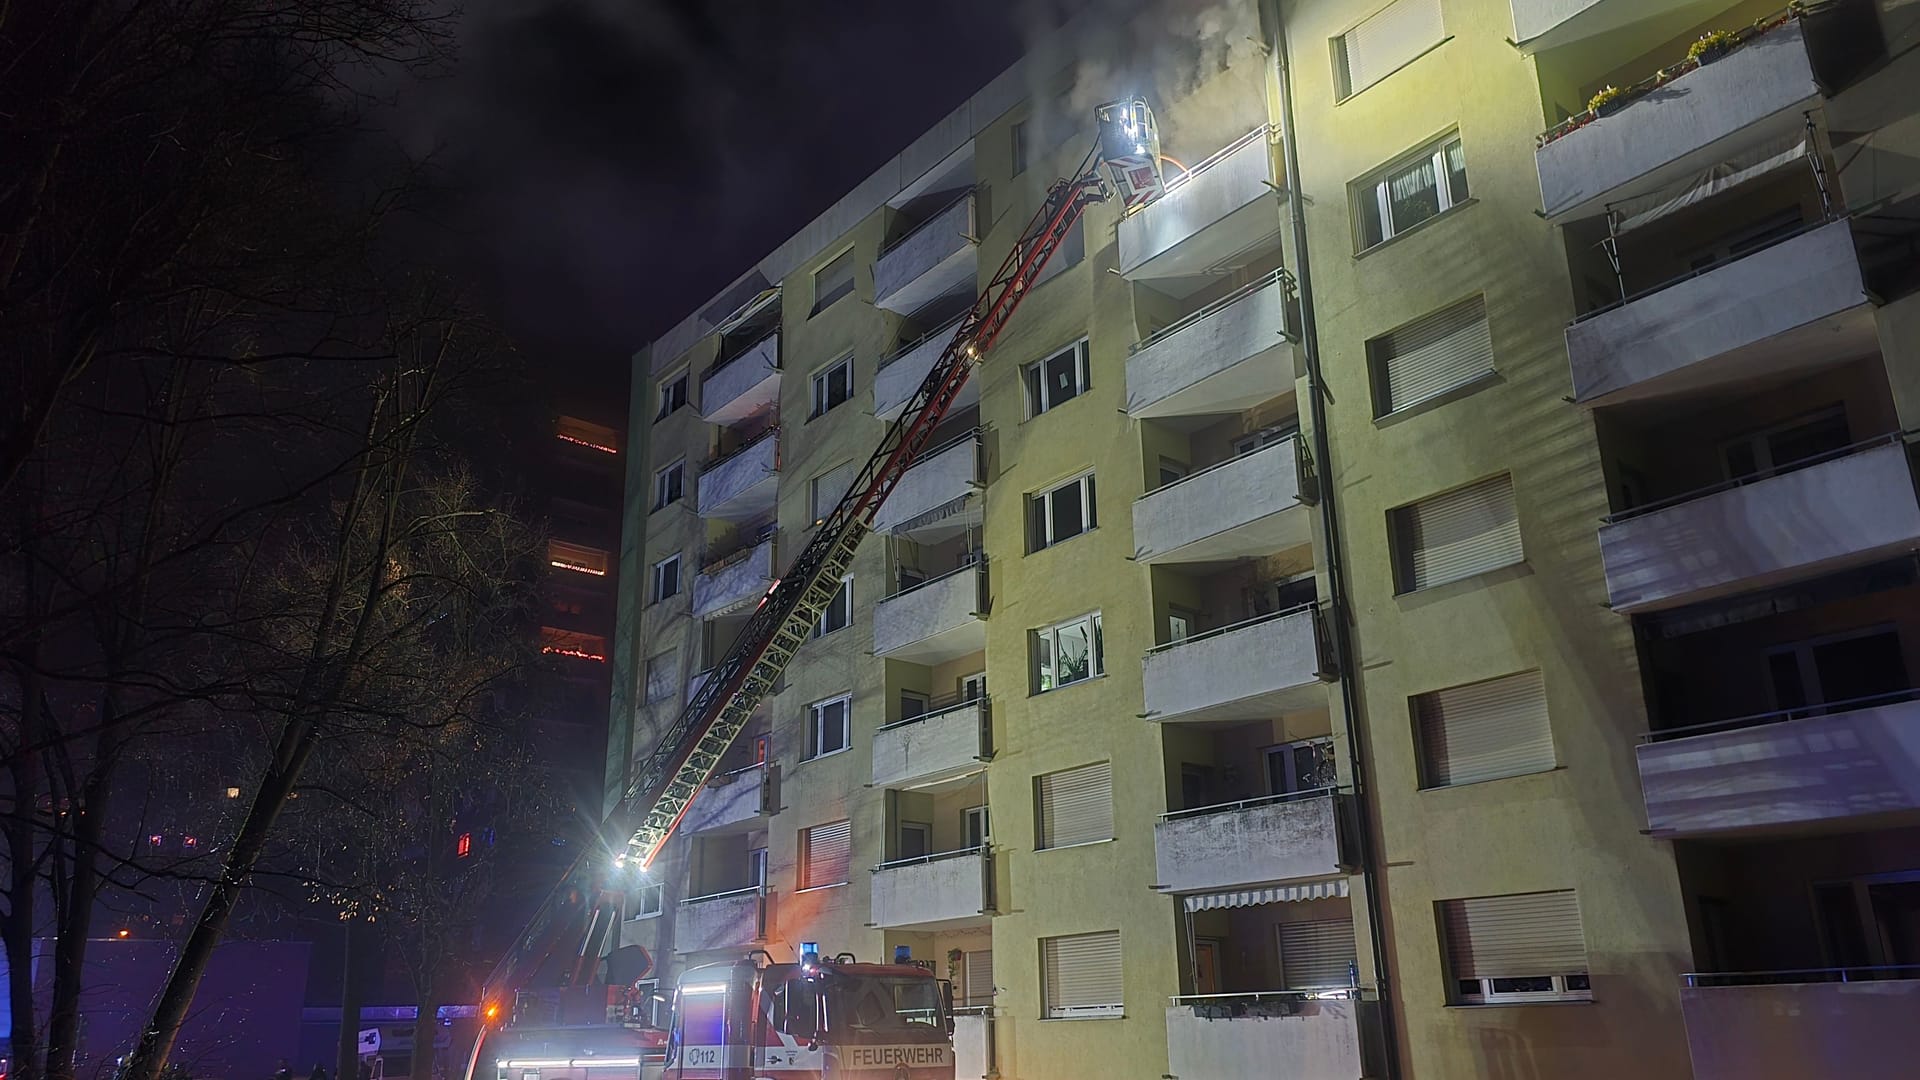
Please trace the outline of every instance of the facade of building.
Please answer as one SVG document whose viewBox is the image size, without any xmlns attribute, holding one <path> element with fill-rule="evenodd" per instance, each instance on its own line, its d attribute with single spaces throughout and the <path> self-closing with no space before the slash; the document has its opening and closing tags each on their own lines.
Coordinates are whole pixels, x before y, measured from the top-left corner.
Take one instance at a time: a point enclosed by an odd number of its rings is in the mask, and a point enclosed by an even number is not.
<svg viewBox="0 0 1920 1080">
<path fill-rule="evenodd" d="M 1920 1046 L 1898 1019 L 1920 1003 L 1919 759 L 1915 754 L 1919 516 L 1907 430 L 1920 423 L 1920 312 L 1915 273 L 1918 18 L 1892 2 L 1808 6 L 1638 0 L 1244 0 L 1200 6 L 1168 0 L 1073 21 L 635 359 L 607 780 L 618 788 L 879 441 L 1053 181 L 1082 160 L 1097 102 L 1139 93 L 1156 109 L 1171 185 L 1167 196 L 1123 218 L 1115 204 L 1092 207 L 881 513 L 836 604 L 629 906 L 620 940 L 649 947 L 668 981 L 686 964 L 760 948 L 788 960 L 805 940 L 868 958 L 905 946 L 955 981 L 961 1077 L 1329 1077 L 1894 1075 Z"/>
</svg>

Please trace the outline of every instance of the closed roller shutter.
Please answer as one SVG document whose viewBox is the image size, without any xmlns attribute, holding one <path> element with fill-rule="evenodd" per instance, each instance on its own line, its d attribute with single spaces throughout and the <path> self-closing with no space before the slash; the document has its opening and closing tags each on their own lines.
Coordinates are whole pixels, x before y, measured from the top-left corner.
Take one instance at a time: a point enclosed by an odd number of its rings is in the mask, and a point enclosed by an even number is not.
<svg viewBox="0 0 1920 1080">
<path fill-rule="evenodd" d="M 1051 848 L 1111 839 L 1113 835 L 1112 776 L 1110 763 L 1103 762 L 1038 777 L 1038 800 L 1040 805 L 1038 847 Z"/>
<path fill-rule="evenodd" d="M 1053 1017 L 1118 1014 L 1123 1011 L 1123 992 L 1120 937 L 1117 931 L 1042 939 L 1043 976 L 1046 1016 Z"/>
<path fill-rule="evenodd" d="M 1302 989 L 1351 986 L 1352 981 L 1351 967 L 1357 957 L 1353 925 L 1350 920 L 1325 920 L 1282 924 L 1278 926 L 1284 987 L 1288 989 Z"/>
<path fill-rule="evenodd" d="M 1442 787 L 1545 771 L 1554 768 L 1556 763 L 1542 675 L 1536 670 L 1418 695 L 1412 701 L 1421 756 L 1423 787 Z"/>
<path fill-rule="evenodd" d="M 1456 979 L 1513 978 L 1586 973 L 1588 961 L 1576 893 L 1563 891 L 1441 901 L 1439 905 L 1451 976 Z"/>
<path fill-rule="evenodd" d="M 964 954 L 965 970 L 965 987 L 964 1004 L 968 1007 L 986 1007 L 991 1005 L 994 993 L 993 972 L 993 954 L 991 950 L 968 951 Z"/>
<path fill-rule="evenodd" d="M 850 821 L 844 820 L 811 827 L 803 831 L 802 844 L 801 889 L 848 883 L 849 879 L 851 830 Z"/>
<path fill-rule="evenodd" d="M 1335 40 L 1333 48 L 1339 96 L 1343 98 L 1366 88 L 1414 59 L 1443 40 L 1445 33 L 1439 0 L 1398 0 Z"/>
<path fill-rule="evenodd" d="M 1408 592 L 1462 579 L 1482 572 L 1520 562 L 1524 557 L 1511 476 L 1502 474 L 1393 511 L 1400 592 Z"/>
<path fill-rule="evenodd" d="M 1483 297 L 1477 296 L 1419 320 L 1369 343 L 1376 394 L 1376 415 L 1384 415 L 1438 396 L 1493 371 L 1493 356 L 1490 330 Z"/>
</svg>

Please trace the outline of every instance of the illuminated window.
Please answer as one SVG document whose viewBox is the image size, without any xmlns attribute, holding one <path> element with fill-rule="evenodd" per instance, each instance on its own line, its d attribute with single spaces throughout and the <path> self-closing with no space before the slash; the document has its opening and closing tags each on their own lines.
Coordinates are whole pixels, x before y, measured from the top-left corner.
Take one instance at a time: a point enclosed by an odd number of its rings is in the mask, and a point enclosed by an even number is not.
<svg viewBox="0 0 1920 1080">
<path fill-rule="evenodd" d="M 618 454 L 618 435 L 615 429 L 570 416 L 560 416 L 556 422 L 556 436 L 563 441 L 608 454 Z"/>
<path fill-rule="evenodd" d="M 1450 137 L 1420 150 L 1355 184 L 1352 190 L 1357 250 L 1367 250 L 1459 205 L 1469 198 L 1468 178 L 1462 143 L 1458 137 Z"/>
<path fill-rule="evenodd" d="M 841 298 L 853 292 L 855 285 L 854 251 L 849 247 L 813 273 L 814 299 L 812 314 L 817 314 Z"/>
<path fill-rule="evenodd" d="M 605 550 L 549 539 L 548 548 L 549 562 L 552 567 L 595 576 L 606 576 L 609 566 L 609 554 Z"/>
<path fill-rule="evenodd" d="M 606 662 L 606 640 L 602 636 L 543 626 L 541 630 L 542 653 L 596 662 Z"/>
</svg>

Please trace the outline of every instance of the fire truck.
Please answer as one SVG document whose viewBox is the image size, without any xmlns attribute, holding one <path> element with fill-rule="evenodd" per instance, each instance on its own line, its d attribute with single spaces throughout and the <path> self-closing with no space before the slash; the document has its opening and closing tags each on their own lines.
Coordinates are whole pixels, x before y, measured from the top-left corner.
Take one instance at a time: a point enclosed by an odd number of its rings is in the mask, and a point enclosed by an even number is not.
<svg viewBox="0 0 1920 1080">
<path fill-rule="evenodd" d="M 951 987 L 904 955 L 891 964 L 859 963 L 847 953 L 825 959 L 816 946 L 804 946 L 796 962 L 778 962 L 766 952 L 682 973 L 663 1031 L 656 1002 L 638 999 L 653 961 L 637 946 L 618 941 L 632 878 L 646 875 L 705 784 L 829 605 L 882 504 L 921 452 L 965 384 L 1087 207 L 1118 194 L 1129 212 L 1164 193 L 1157 129 L 1148 104 L 1135 98 L 1096 108 L 1097 138 L 1071 179 L 1058 179 L 850 488 L 756 608 L 734 644 L 636 769 L 634 779 L 602 827 L 615 857 L 580 856 L 502 958 L 483 990 L 484 1029 L 470 1059 L 467 1080 L 628 1080 L 660 1071 L 671 1080 L 745 1080 L 781 1072 L 835 1079 L 884 1070 L 899 1080 L 953 1080 Z"/>
</svg>

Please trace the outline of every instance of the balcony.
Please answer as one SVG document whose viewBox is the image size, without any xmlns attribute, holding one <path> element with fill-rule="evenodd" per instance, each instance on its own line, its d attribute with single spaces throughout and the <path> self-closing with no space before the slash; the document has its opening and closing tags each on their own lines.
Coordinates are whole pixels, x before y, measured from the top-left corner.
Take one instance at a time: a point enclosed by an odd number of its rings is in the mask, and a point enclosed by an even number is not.
<svg viewBox="0 0 1920 1080">
<path fill-rule="evenodd" d="M 1310 520 L 1301 497 L 1298 435 L 1214 465 L 1141 496 L 1132 506 L 1136 561 L 1148 564 L 1211 563 L 1268 555 L 1309 542 Z"/>
<path fill-rule="evenodd" d="M 717 362 L 702 375 L 701 418 L 707 422 L 725 425 L 736 423 L 756 413 L 773 407 L 778 400 L 780 381 L 779 334 L 776 330 L 731 356 Z"/>
<path fill-rule="evenodd" d="M 1155 826 L 1156 889 L 1174 893 L 1191 893 L 1243 888 L 1262 884 L 1331 877 L 1342 873 L 1336 794 L 1330 791 L 1290 794 L 1165 814 Z"/>
<path fill-rule="evenodd" d="M 1299 993 L 1269 993 L 1175 999 L 1166 1012 L 1170 1074 L 1182 1080 L 1243 1080 L 1248 1077 L 1282 1075 L 1309 1080 L 1356 1080 L 1367 1075 L 1382 1075 L 1363 1068 L 1362 1017 L 1375 1004 L 1352 997 L 1336 997 Z"/>
<path fill-rule="evenodd" d="M 1326 693 L 1320 672 L 1330 670 L 1320 659 L 1317 607 L 1307 606 L 1242 622 L 1149 650 L 1143 661 L 1145 717 L 1155 721 L 1202 722 L 1239 721 L 1268 718 L 1285 711 L 1326 704 Z"/>
<path fill-rule="evenodd" d="M 1889 1077 L 1912 1075 L 1913 1062 L 1920 1057 L 1920 1026 L 1912 1022 L 1920 1013 L 1920 967 L 1688 976 L 1680 998 L 1694 1080 L 1750 1080 L 1757 1077 Z"/>
<path fill-rule="evenodd" d="M 871 895 L 872 926 L 889 929 L 937 930 L 978 923 L 992 910 L 992 856 L 988 848 L 976 848 L 886 863 L 874 868 Z"/>
<path fill-rule="evenodd" d="M 1655 733 L 1636 750 L 1651 833 L 1658 836 L 1715 834 L 1733 830 L 1792 830 L 1861 817 L 1920 811 L 1920 693 L 1910 692 Z"/>
<path fill-rule="evenodd" d="M 994 1067 L 994 1018 L 991 1009 L 974 1012 L 961 1012 L 954 1016 L 954 1029 L 953 1038 L 955 1061 L 954 1077 L 958 1080 L 975 1080 L 998 1075 Z"/>
<path fill-rule="evenodd" d="M 985 697 L 954 704 L 876 729 L 872 741 L 871 785 L 875 787 L 907 787 L 924 786 L 977 771 L 991 755 L 990 704 Z"/>
<path fill-rule="evenodd" d="M 759 601 L 774 585 L 774 537 L 769 529 L 758 542 L 732 551 L 708 562 L 694 580 L 692 592 L 692 614 L 697 618 L 710 618 Z"/>
<path fill-rule="evenodd" d="M 1119 272 L 1130 280 L 1153 281 L 1164 291 L 1186 296 L 1206 285 L 1218 271 L 1247 265 L 1255 252 L 1269 250 L 1279 243 L 1280 216 L 1273 202 L 1275 187 L 1266 127 L 1251 132 L 1194 166 L 1190 172 L 1173 178 L 1163 196 L 1121 220 L 1118 228 Z"/>
<path fill-rule="evenodd" d="M 873 526 L 873 532 L 911 532 L 922 525 L 946 521 L 962 511 L 962 503 L 981 487 L 979 468 L 980 432 L 974 430 L 924 452 L 905 473 L 876 514 Z"/>
<path fill-rule="evenodd" d="M 680 829 L 686 833 L 733 831 L 763 824 L 778 805 L 774 792 L 777 772 L 763 762 L 715 777 L 695 795 Z"/>
<path fill-rule="evenodd" d="M 875 378 L 873 392 L 874 411 L 877 418 L 890 422 L 898 418 L 953 338 L 964 315 L 951 320 L 881 359 Z M 979 401 L 979 377 L 971 377 L 965 384 L 948 412 L 954 415 Z"/>
<path fill-rule="evenodd" d="M 1916 502 L 1907 448 L 1901 436 L 1890 436 L 1794 464 L 1789 471 L 1764 473 L 1609 517 L 1598 533 L 1612 608 L 1621 612 L 1652 610 L 1797 580 L 1907 551 L 1920 541 L 1920 503 Z"/>
<path fill-rule="evenodd" d="M 1585 112 L 1543 136 L 1535 158 L 1547 217 L 1557 223 L 1598 215 L 1607 204 L 1649 193 L 1722 162 L 1738 149 L 1803 130 L 1803 112 L 1820 97 L 1801 23 L 1790 18 L 1704 65 L 1676 65 L 1684 73 L 1663 82 L 1657 75 L 1649 88 L 1629 87 L 1630 101 L 1608 115 L 1592 118 Z"/>
<path fill-rule="evenodd" d="M 1294 298 L 1292 278 L 1283 269 L 1214 302 L 1136 344 L 1127 363 L 1127 412 L 1134 418 L 1213 415 L 1245 410 L 1293 389 L 1294 373 L 1290 347 L 1298 338 L 1292 319 Z"/>
<path fill-rule="evenodd" d="M 987 572 L 984 559 L 938 577 L 928 579 L 881 601 L 873 610 L 874 655 L 928 665 L 941 663 L 983 650 L 986 638 Z"/>
<path fill-rule="evenodd" d="M 1513 41 L 1525 52 L 1533 53 L 1591 39 L 1595 36 L 1664 17 L 1670 22 L 1675 16 L 1682 20 L 1680 25 L 1658 31 L 1659 37 L 1667 37 L 1712 15 L 1716 6 L 1725 7 L 1719 0 L 1511 0 L 1514 29 Z"/>
<path fill-rule="evenodd" d="M 957 290 L 971 291 L 976 272 L 977 233 L 974 193 L 969 190 L 898 239 L 882 252 L 874 265 L 875 306 L 903 314 L 914 312 L 932 300 Z"/>
<path fill-rule="evenodd" d="M 765 516 L 775 506 L 778 474 L 778 429 L 773 427 L 737 450 L 707 462 L 699 478 L 698 487 L 699 511 L 702 517 L 738 522 Z"/>
<path fill-rule="evenodd" d="M 771 898 L 755 887 L 683 900 L 674 910 L 675 947 L 681 954 L 712 950 L 745 948 L 765 938 Z"/>
<path fill-rule="evenodd" d="M 1771 374 L 1814 369 L 1833 358 L 1870 351 L 1875 340 L 1874 321 L 1849 223 L 1835 220 L 1572 323 L 1566 336 L 1577 402 L 1594 406 L 1692 391 L 1717 384 L 1742 385 Z"/>
</svg>

